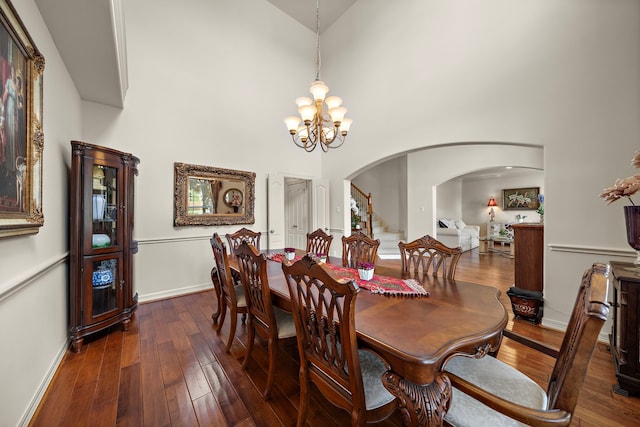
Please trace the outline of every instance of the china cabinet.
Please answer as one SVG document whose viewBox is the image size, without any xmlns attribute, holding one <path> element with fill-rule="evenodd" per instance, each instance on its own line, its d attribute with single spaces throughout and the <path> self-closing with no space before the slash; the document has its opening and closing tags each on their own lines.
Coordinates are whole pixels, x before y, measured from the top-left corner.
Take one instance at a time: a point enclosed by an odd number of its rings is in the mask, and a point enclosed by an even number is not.
<svg viewBox="0 0 640 427">
<path fill-rule="evenodd" d="M 137 293 L 134 294 L 132 257 L 137 251 L 137 243 L 132 237 L 134 221 L 134 180 L 137 173 L 138 158 L 130 154 L 82 142 L 72 141 L 72 158 L 70 192 L 70 245 L 69 334 L 73 350 L 77 352 L 81 349 L 84 337 L 118 323 L 122 323 L 123 329 L 128 330 L 131 317 L 137 307 Z"/>
<path fill-rule="evenodd" d="M 632 263 L 619 262 L 611 261 L 613 297 L 612 306 L 612 328 L 609 337 L 614 366 L 618 384 L 613 386 L 613 392 L 627 396 L 640 394 L 640 331 L 639 327 L 640 315 L 640 267 Z"/>
</svg>

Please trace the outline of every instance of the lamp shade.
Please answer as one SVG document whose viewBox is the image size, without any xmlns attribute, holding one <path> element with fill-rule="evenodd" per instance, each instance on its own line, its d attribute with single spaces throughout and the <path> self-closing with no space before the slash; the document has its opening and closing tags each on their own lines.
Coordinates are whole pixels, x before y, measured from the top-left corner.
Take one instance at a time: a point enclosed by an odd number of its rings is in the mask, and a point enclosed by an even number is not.
<svg viewBox="0 0 640 427">
<path fill-rule="evenodd" d="M 489 201 L 487 205 L 487 206 L 491 207 L 498 206 L 494 197 L 490 197 Z"/>
</svg>

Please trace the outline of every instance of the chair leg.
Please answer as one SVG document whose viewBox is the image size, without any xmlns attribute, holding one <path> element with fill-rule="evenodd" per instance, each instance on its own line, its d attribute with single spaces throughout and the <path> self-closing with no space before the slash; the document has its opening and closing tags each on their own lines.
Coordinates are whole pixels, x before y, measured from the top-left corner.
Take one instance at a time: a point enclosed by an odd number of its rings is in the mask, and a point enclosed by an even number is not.
<svg viewBox="0 0 640 427">
<path fill-rule="evenodd" d="M 220 319 L 217 326 L 216 331 L 218 335 L 219 335 L 225 320 L 227 308 L 227 305 L 223 302 L 221 302 L 220 309 Z"/>
<path fill-rule="evenodd" d="M 237 318 L 238 314 L 236 310 L 232 309 L 230 311 L 230 322 L 229 336 L 227 344 L 225 350 L 228 354 L 230 350 L 230 348 L 234 339 L 236 330 L 237 322 Z"/>
<path fill-rule="evenodd" d="M 309 401 L 309 391 L 310 385 L 307 373 L 302 369 L 305 369 L 301 367 L 300 372 L 300 401 L 298 410 L 297 427 L 304 427 L 306 423 Z"/>
<path fill-rule="evenodd" d="M 247 344 L 247 349 L 246 353 L 245 358 L 242 364 L 242 369 L 245 370 L 247 366 L 253 350 L 255 338 L 255 331 L 252 319 L 250 316 L 247 326 L 248 331 Z"/>
<path fill-rule="evenodd" d="M 268 342 L 269 362 L 267 384 L 263 396 L 265 400 L 268 400 L 270 397 L 274 382 L 275 378 L 275 373 L 279 347 L 278 338 L 270 338 Z"/>
</svg>

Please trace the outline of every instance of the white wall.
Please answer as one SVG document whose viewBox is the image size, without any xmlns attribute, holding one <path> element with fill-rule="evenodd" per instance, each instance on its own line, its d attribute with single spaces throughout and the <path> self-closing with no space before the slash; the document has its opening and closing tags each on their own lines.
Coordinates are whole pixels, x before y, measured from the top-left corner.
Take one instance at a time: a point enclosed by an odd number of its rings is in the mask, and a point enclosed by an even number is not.
<svg viewBox="0 0 640 427">
<path fill-rule="evenodd" d="M 397 4 L 380 0 L 356 2 L 339 21 L 327 30 L 322 46 L 333 54 L 324 61 L 327 78 L 350 107 L 349 114 L 354 120 L 347 143 L 337 152 L 322 158 L 323 175 L 332 178 L 332 203 L 347 206 L 342 183 L 370 165 L 402 153 L 440 144 L 476 141 L 520 143 L 544 148 L 544 185 L 547 208 L 545 216 L 545 325 L 564 327 L 582 271 L 595 262 L 633 255 L 625 240 L 622 202 L 609 207 L 596 196 L 616 179 L 635 172 L 628 165 L 640 139 L 640 79 L 636 70 L 640 69 L 640 3 L 634 0 L 583 0 L 519 2 L 504 0 L 473 1 L 465 0 L 406 1 L 400 9 Z M 420 207 L 431 213 L 428 198 L 416 204 L 410 187 L 408 197 L 408 240 L 423 234 L 430 218 L 421 215 Z M 333 210 L 332 227 L 343 228 L 348 220 L 347 214 Z M 427 164 L 409 159 L 409 176 Z"/>
<path fill-rule="evenodd" d="M 43 98 L 43 123 L 44 141 L 43 164 L 43 203 L 44 225 L 37 235 L 0 239 L 0 254 L 2 273 L 0 287 L 0 339 L 1 344 L 0 360 L 0 426 L 15 426 L 28 420 L 67 346 L 67 315 L 68 198 L 67 189 L 71 155 L 69 141 L 80 136 L 81 120 L 80 99 L 34 2 L 30 0 L 12 2 L 37 47 L 45 58 Z"/>
<path fill-rule="evenodd" d="M 246 226 L 263 233 L 265 245 L 267 237 L 267 174 L 280 172 L 290 176 L 313 178 L 320 176 L 320 152 L 309 154 L 293 145 L 282 119 L 296 112 L 295 98 L 307 95 L 310 82 L 314 79 L 314 33 L 291 19 L 269 3 L 262 0 L 236 1 L 207 1 L 191 0 L 187 2 L 141 0 L 125 3 L 128 61 L 130 84 L 123 111 L 92 103 L 84 103 L 83 136 L 87 141 L 132 152 L 141 159 L 136 189 L 137 196 L 135 236 L 140 244 L 136 257 L 135 280 L 142 301 L 188 291 L 211 287 L 209 272 L 213 263 L 209 240 L 214 231 L 221 234 L 236 231 L 238 226 L 208 227 L 173 227 L 174 161 L 256 172 L 255 223 Z"/>
<path fill-rule="evenodd" d="M 436 212 L 435 219 L 446 218 L 461 219 L 466 222 L 467 221 L 464 217 L 464 213 L 462 207 L 463 200 L 462 191 L 462 180 L 459 178 L 455 178 L 438 185 L 436 189 Z M 474 224 L 476 223 L 470 222 L 468 224 Z"/>
</svg>

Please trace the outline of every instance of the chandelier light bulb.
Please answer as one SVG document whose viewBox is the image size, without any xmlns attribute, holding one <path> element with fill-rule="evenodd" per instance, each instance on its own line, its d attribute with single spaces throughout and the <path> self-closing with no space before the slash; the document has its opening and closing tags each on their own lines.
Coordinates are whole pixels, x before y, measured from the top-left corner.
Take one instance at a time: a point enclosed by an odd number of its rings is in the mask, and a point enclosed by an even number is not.
<svg viewBox="0 0 640 427">
<path fill-rule="evenodd" d="M 344 118 L 341 122 L 340 127 L 340 131 L 343 136 L 345 136 L 348 132 L 353 121 L 352 119 L 348 118 Z"/>
<path fill-rule="evenodd" d="M 347 111 L 348 110 L 344 107 L 337 107 L 329 110 L 328 112 L 332 119 L 333 123 L 338 123 L 342 122 Z"/>
<path fill-rule="evenodd" d="M 326 107 L 330 110 L 334 108 L 338 107 L 342 104 L 342 100 L 340 97 L 336 96 L 330 96 L 325 99 Z"/>
<path fill-rule="evenodd" d="M 314 100 L 324 100 L 326 95 L 329 91 L 329 89 L 324 82 L 319 80 L 316 80 L 311 84 L 310 91 L 313 96 Z"/>
<path fill-rule="evenodd" d="M 313 100 L 311 98 L 307 97 L 300 97 L 295 99 L 297 100 L 295 101 L 297 106 L 300 107 L 307 105 L 311 105 L 313 104 Z"/>
<path fill-rule="evenodd" d="M 290 116 L 286 118 L 285 117 L 284 121 L 287 127 L 291 134 L 295 134 L 297 130 L 298 126 L 300 122 L 300 118 L 296 116 Z"/>
</svg>

